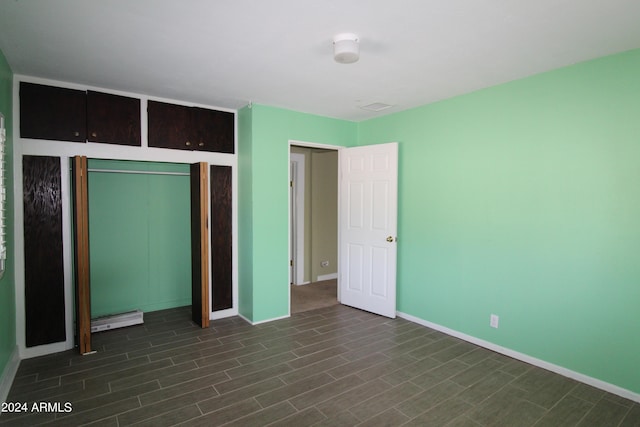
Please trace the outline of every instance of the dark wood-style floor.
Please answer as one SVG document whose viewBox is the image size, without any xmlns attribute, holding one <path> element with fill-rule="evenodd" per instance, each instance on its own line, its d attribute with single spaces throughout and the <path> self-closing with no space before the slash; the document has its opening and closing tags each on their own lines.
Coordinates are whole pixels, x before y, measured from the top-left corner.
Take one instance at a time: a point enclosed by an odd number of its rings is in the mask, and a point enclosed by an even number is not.
<svg viewBox="0 0 640 427">
<path fill-rule="evenodd" d="M 200 330 L 189 319 L 189 309 L 176 309 L 146 314 L 144 325 L 93 335 L 95 355 L 81 356 L 72 351 L 22 361 L 9 396 L 8 402 L 29 402 L 70 403 L 73 411 L 66 413 L 1 414 L 1 425 L 119 426 L 138 425 L 321 426 L 576 426 L 640 426 L 640 405 L 633 402 L 401 319 L 392 320 L 338 305 L 294 315 L 287 319 L 251 326 L 239 318 L 212 321 L 212 328 Z"/>
</svg>

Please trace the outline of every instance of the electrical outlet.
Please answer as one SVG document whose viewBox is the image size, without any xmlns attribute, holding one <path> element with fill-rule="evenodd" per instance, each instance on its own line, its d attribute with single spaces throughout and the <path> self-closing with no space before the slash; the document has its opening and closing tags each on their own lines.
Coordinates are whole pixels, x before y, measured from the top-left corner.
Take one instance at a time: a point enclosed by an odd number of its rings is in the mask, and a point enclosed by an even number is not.
<svg viewBox="0 0 640 427">
<path fill-rule="evenodd" d="M 498 328 L 499 326 L 499 316 L 494 314 L 491 314 L 490 319 L 490 326 L 494 328 Z"/>
<path fill-rule="evenodd" d="M 324 268 L 328 267 L 329 265 L 329 261 L 321 261 L 321 267 Z"/>
</svg>

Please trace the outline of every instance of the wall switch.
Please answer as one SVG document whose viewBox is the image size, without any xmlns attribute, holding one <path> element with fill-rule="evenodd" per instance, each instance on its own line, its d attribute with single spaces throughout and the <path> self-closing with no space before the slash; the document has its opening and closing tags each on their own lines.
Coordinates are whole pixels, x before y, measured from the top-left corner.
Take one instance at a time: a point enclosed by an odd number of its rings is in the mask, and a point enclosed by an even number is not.
<svg viewBox="0 0 640 427">
<path fill-rule="evenodd" d="M 496 314 L 491 314 L 490 319 L 490 326 L 494 328 L 498 328 L 499 324 L 499 316 L 495 315 Z"/>
<path fill-rule="evenodd" d="M 321 267 L 324 268 L 328 267 L 329 265 L 329 261 L 321 261 Z"/>
</svg>

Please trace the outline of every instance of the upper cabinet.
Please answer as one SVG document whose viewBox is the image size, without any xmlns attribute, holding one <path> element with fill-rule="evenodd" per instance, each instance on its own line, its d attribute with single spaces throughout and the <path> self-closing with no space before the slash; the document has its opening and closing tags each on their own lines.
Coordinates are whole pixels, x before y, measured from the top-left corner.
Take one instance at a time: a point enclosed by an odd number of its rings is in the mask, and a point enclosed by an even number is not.
<svg viewBox="0 0 640 427">
<path fill-rule="evenodd" d="M 153 147 L 217 152 L 226 153 L 234 153 L 234 113 L 195 107 L 191 107 L 154 101 L 148 101 L 148 146 Z"/>
<path fill-rule="evenodd" d="M 20 82 L 20 137 L 25 138 L 79 142 L 94 142 L 133 146 L 141 146 L 141 99 L 93 91 L 78 90 L 25 82 Z M 179 105 L 149 100 L 148 105 L 148 146 L 152 147 L 225 153 L 233 154 L 235 145 L 235 113 L 196 107 Z"/>
<path fill-rule="evenodd" d="M 77 90 L 20 82 L 20 134 L 22 138 L 27 138 L 81 142 L 86 141 L 86 92 Z"/>
<path fill-rule="evenodd" d="M 91 91 L 83 91 L 24 82 L 20 82 L 20 136 L 26 138 L 80 142 L 87 141 L 136 146 L 141 146 L 140 127 L 140 99 Z"/>
<path fill-rule="evenodd" d="M 88 141 L 93 142 L 111 143 L 120 145 L 141 146 L 140 101 L 139 99 L 92 91 L 87 91 L 87 119 Z"/>
</svg>

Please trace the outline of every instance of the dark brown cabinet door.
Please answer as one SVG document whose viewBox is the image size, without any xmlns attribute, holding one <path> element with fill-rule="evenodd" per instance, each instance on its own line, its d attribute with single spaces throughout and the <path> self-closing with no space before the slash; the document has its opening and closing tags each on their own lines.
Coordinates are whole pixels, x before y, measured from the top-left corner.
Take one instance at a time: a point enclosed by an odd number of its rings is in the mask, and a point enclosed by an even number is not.
<svg viewBox="0 0 640 427">
<path fill-rule="evenodd" d="M 190 107 L 154 101 L 148 101 L 148 145 L 152 147 L 230 153 L 234 153 L 234 113 L 219 111 L 196 107 Z"/>
<path fill-rule="evenodd" d="M 193 107 L 191 113 L 191 120 L 192 126 L 197 142 L 195 149 L 202 151 L 229 153 L 234 153 L 234 113 Z"/>
<path fill-rule="evenodd" d="M 79 142 L 86 142 L 86 92 L 77 90 L 49 86 L 24 82 L 20 82 L 20 137 L 26 138 Z"/>
<path fill-rule="evenodd" d="M 153 147 L 189 150 L 193 149 L 192 142 L 189 136 L 189 122 L 190 108 L 188 107 L 149 100 L 148 103 L 148 146 Z"/>
<path fill-rule="evenodd" d="M 140 99 L 92 91 L 87 91 L 87 141 L 134 146 L 141 146 L 140 123 Z"/>
</svg>

